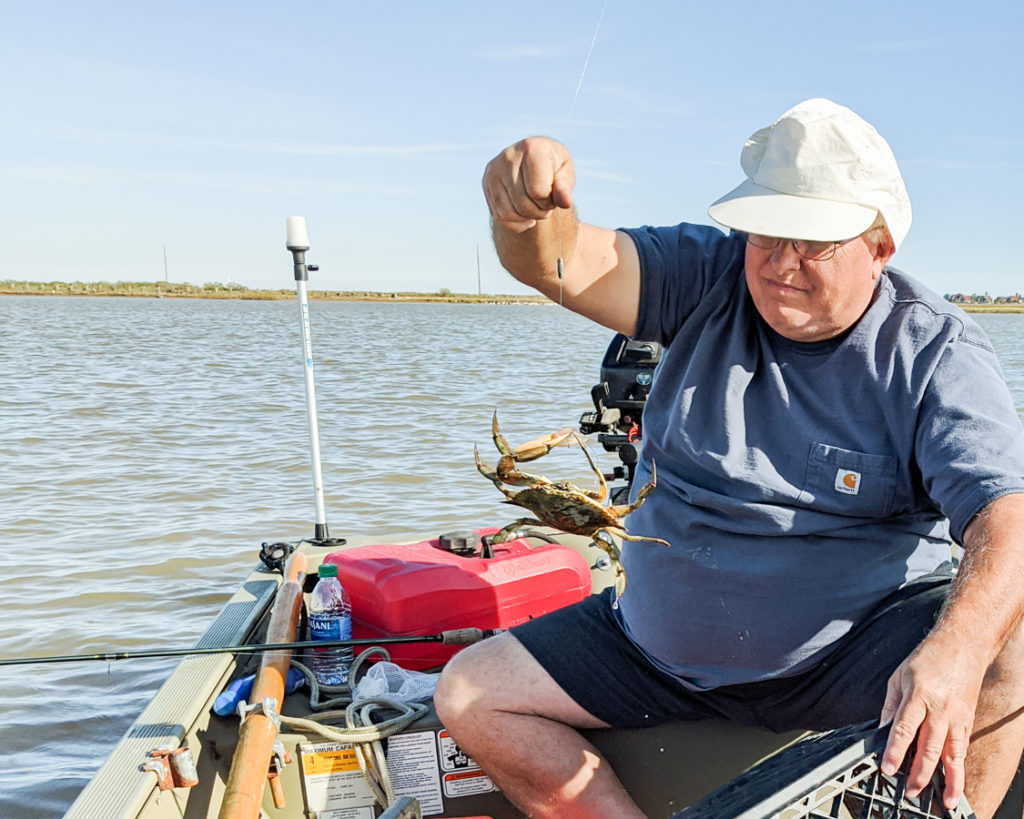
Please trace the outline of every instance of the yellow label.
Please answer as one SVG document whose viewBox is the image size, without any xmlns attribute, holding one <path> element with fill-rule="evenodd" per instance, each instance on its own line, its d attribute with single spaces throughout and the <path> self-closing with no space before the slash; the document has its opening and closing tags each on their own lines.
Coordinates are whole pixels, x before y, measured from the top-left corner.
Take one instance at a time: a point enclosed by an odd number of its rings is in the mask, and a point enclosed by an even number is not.
<svg viewBox="0 0 1024 819">
<path fill-rule="evenodd" d="M 349 746 L 342 746 L 337 750 L 302 754 L 302 763 L 304 772 L 307 776 L 342 772 L 357 771 L 359 767 L 354 750 Z"/>
</svg>

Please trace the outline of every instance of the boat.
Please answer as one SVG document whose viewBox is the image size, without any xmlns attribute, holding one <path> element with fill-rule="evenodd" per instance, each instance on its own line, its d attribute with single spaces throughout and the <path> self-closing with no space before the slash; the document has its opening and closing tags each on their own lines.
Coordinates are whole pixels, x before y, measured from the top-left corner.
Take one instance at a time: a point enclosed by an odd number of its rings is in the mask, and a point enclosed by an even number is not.
<svg viewBox="0 0 1024 819">
<path fill-rule="evenodd" d="M 616 566 L 585 537 L 547 528 L 522 528 L 506 543 L 493 543 L 493 536 L 508 520 L 481 521 L 478 529 L 424 533 L 421 541 L 383 544 L 371 536 L 331 538 L 324 515 L 305 285 L 307 277 L 305 223 L 289 218 L 287 245 L 293 256 L 302 327 L 317 521 L 312 537 L 295 543 L 265 543 L 254 567 L 195 646 L 178 652 L 184 657 L 65 815 L 71 819 L 144 819 L 257 816 L 284 819 L 392 819 L 422 817 L 514 819 L 521 816 L 440 723 L 429 700 L 366 699 L 342 710 L 328 702 L 336 693 L 308 685 L 284 694 L 290 661 L 304 659 L 303 607 L 322 564 L 336 564 L 353 600 L 354 638 L 369 649 L 353 665 L 354 678 L 390 663 L 408 678 L 433 674 L 461 645 L 614 584 Z M 965 799 L 954 812 L 940 808 L 940 777 L 915 800 L 905 799 L 898 776 L 884 777 L 878 767 L 884 732 L 871 725 L 822 734 L 776 733 L 721 722 L 588 732 L 645 813 L 652 817 L 911 817 L 972 817 Z M 594 410 L 579 418 L 579 433 L 618 455 L 621 464 L 611 476 L 615 501 L 628 491 L 642 435 L 642 409 L 661 348 L 616 335 L 608 345 L 592 395 Z M 238 711 L 226 711 L 219 699 L 249 677 L 256 679 Z M 1022 784 L 1019 776 L 997 817 L 1020 817 Z"/>
</svg>

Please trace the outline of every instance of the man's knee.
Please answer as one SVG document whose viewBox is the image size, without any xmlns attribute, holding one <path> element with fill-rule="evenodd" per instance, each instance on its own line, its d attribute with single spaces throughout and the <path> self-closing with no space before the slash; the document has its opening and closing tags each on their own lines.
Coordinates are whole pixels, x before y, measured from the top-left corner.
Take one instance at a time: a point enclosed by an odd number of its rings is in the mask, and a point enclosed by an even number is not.
<svg viewBox="0 0 1024 819">
<path fill-rule="evenodd" d="M 451 658 L 442 671 L 434 693 L 434 704 L 438 717 L 445 726 L 451 728 L 469 704 L 476 699 L 475 692 L 480 684 L 477 669 L 477 664 L 472 656 L 475 646 L 471 646 L 458 653 Z"/>
<path fill-rule="evenodd" d="M 491 708 L 501 708 L 506 696 L 501 689 L 514 674 L 515 652 L 520 648 L 518 643 L 511 635 L 501 634 L 469 647 L 454 655 L 442 671 L 434 695 L 434 704 L 439 718 L 445 726 L 451 729 L 464 722 L 467 715 L 476 715 Z"/>
</svg>

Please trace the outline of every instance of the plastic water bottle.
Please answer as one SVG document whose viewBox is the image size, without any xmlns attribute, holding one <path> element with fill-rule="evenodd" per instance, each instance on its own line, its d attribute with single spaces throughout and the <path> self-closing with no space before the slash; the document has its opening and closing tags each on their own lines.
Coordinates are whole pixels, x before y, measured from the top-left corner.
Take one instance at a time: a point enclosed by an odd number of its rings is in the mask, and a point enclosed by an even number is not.
<svg viewBox="0 0 1024 819">
<path fill-rule="evenodd" d="M 311 595 L 309 605 L 309 618 L 311 640 L 347 640 L 352 638 L 351 604 L 349 598 L 337 576 L 337 566 L 332 564 L 321 564 L 318 570 L 319 579 Z M 354 654 L 352 646 L 335 648 L 314 648 L 311 666 L 318 683 L 325 685 L 339 685 L 347 682 Z"/>
</svg>

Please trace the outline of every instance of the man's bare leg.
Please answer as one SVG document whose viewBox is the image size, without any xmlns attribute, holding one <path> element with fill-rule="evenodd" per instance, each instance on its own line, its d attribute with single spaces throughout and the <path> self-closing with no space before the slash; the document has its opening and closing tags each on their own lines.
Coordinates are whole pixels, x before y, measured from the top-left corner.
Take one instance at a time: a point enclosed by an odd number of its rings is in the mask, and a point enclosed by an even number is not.
<svg viewBox="0 0 1024 819">
<path fill-rule="evenodd" d="M 643 816 L 601 754 L 575 729 L 609 727 L 582 708 L 565 693 L 511 634 L 505 633 L 472 646 L 455 656 L 444 670 L 434 695 L 438 716 L 462 749 L 475 759 L 514 805 L 530 817 L 630 819 Z"/>
<path fill-rule="evenodd" d="M 965 794 L 979 819 L 990 819 L 1000 805 L 1019 765 L 1024 747 L 1024 628 L 1019 627 L 987 672 L 977 706 L 973 731 L 965 765 Z"/>
</svg>

